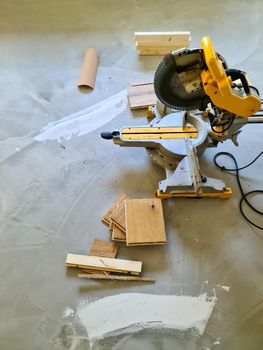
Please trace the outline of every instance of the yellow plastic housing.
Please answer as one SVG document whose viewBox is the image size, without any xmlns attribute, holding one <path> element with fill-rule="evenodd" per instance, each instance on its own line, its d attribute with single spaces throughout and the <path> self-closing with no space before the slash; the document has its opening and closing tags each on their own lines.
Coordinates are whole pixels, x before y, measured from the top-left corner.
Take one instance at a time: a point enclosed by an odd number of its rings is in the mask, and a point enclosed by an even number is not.
<svg viewBox="0 0 263 350">
<path fill-rule="evenodd" d="M 232 82 L 232 78 L 227 76 L 225 70 L 221 61 L 218 57 L 213 47 L 210 37 L 206 36 L 200 41 L 203 49 L 205 62 L 208 69 L 201 72 L 201 78 L 205 92 L 210 98 L 214 105 L 225 110 L 243 117 L 248 117 L 257 112 L 261 107 L 261 103 L 260 98 L 253 94 L 249 94 L 246 96 L 240 96 L 235 93 L 231 86 Z"/>
</svg>

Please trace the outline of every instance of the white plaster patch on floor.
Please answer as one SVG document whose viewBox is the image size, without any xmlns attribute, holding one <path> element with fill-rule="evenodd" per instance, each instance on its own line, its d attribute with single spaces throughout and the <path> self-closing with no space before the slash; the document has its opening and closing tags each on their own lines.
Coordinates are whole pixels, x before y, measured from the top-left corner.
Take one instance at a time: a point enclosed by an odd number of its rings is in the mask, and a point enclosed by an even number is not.
<svg viewBox="0 0 263 350">
<path fill-rule="evenodd" d="M 74 310 L 70 308 L 66 308 L 66 311 L 65 309 L 63 317 L 65 318 L 71 316 L 75 315 L 74 314 Z"/>
<path fill-rule="evenodd" d="M 202 335 L 213 309 L 217 297 L 208 298 L 206 293 L 196 297 L 190 296 L 162 295 L 157 295 L 138 293 L 125 293 L 103 298 L 84 306 L 79 307 L 78 315 L 81 323 L 86 327 L 89 339 L 91 343 L 106 336 L 136 332 L 142 329 L 150 328 L 186 330 L 194 327 L 200 335 Z"/>
<path fill-rule="evenodd" d="M 127 106 L 127 96 L 126 89 L 81 111 L 70 115 L 55 122 L 50 123 L 40 131 L 40 132 L 35 138 L 36 141 L 54 140 L 60 140 L 63 138 L 67 140 L 71 139 L 74 136 L 81 136 L 91 132 L 99 128 L 107 123 L 113 119 L 125 110 Z"/>
<path fill-rule="evenodd" d="M 219 287 L 223 289 L 228 292 L 230 291 L 230 287 L 229 286 L 221 285 L 217 284 L 217 287 Z"/>
</svg>

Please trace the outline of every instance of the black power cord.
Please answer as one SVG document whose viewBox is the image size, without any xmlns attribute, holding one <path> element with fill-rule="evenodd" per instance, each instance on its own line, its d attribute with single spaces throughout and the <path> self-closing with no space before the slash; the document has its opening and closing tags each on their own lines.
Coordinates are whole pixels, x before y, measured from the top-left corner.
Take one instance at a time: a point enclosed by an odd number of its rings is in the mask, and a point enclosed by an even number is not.
<svg viewBox="0 0 263 350">
<path fill-rule="evenodd" d="M 210 122 L 211 129 L 214 133 L 219 134 L 221 134 L 228 130 L 229 130 L 232 125 L 234 121 L 235 117 L 232 117 L 230 121 L 226 127 L 220 131 L 216 131 L 213 124 L 211 123 Z"/>
<path fill-rule="evenodd" d="M 220 152 L 215 155 L 214 160 L 215 165 L 223 171 L 233 171 L 236 173 L 236 177 L 237 181 L 241 194 L 241 199 L 239 204 L 239 208 L 242 215 L 250 224 L 259 229 L 263 230 L 263 226 L 259 226 L 246 216 L 243 210 L 243 204 L 244 202 L 255 212 L 260 215 L 263 215 L 263 212 L 254 207 L 249 201 L 248 198 L 251 195 L 259 194 L 263 194 L 263 190 L 255 190 L 245 193 L 242 187 L 240 179 L 239 171 L 249 167 L 250 166 L 259 158 L 263 155 L 263 150 L 255 159 L 248 164 L 244 166 L 239 168 L 238 165 L 236 158 L 230 153 L 228 152 Z M 217 159 L 223 156 L 231 158 L 234 163 L 235 167 L 236 168 L 227 168 L 218 164 Z"/>
</svg>

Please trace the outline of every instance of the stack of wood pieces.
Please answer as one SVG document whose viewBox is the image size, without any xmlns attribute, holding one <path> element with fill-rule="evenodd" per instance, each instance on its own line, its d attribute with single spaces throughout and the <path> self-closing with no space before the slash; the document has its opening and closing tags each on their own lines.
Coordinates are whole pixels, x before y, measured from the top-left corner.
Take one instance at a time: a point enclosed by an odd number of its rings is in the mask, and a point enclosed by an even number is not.
<svg viewBox="0 0 263 350">
<path fill-rule="evenodd" d="M 164 55 L 170 51 L 174 51 L 183 48 L 188 48 L 191 40 L 191 33 L 188 31 L 178 31 L 176 32 L 135 32 L 134 35 L 136 44 L 136 48 L 140 56 L 141 55 Z"/>
<path fill-rule="evenodd" d="M 157 99 L 154 91 L 154 87 L 153 82 L 141 82 L 139 83 L 134 83 L 129 85 L 127 90 L 128 100 L 130 108 L 131 109 L 137 109 L 146 108 L 150 106 L 156 105 Z"/>
<path fill-rule="evenodd" d="M 126 242 L 126 246 L 153 245 L 164 244 L 166 241 L 166 237 L 162 205 L 161 199 L 154 198 L 146 199 L 130 199 L 126 194 L 122 193 L 116 200 L 103 217 L 102 221 L 108 225 L 112 240 Z"/>
<path fill-rule="evenodd" d="M 110 280 L 137 281 L 154 282 L 153 278 L 139 276 L 142 270 L 142 262 L 122 259 L 116 259 L 116 257 L 119 247 L 115 242 L 108 242 L 95 239 L 93 243 L 88 255 L 71 254 L 67 254 L 66 262 L 66 266 L 81 269 L 82 273 L 78 274 L 78 277 L 87 279 Z"/>
</svg>

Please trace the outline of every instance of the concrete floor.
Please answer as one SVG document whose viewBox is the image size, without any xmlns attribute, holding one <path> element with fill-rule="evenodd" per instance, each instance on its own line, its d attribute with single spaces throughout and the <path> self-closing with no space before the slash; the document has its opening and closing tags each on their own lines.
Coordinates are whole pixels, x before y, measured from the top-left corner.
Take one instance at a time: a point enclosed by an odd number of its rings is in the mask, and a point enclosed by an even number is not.
<svg viewBox="0 0 263 350">
<path fill-rule="evenodd" d="M 129 81 L 151 78 L 160 58 L 138 58 L 134 48 L 133 32 L 141 30 L 192 30 L 192 47 L 199 46 L 200 37 L 207 34 L 211 36 L 218 51 L 226 57 L 230 66 L 246 70 L 257 87 L 263 92 L 262 66 L 263 56 L 262 16 L 263 6 L 262 0 L 242 1 L 181 0 L 173 1 L 110 1 L 58 0 L 34 1 L 2 0 L 0 18 L 0 94 L 1 98 L 0 159 L 0 252 L 0 311 L 0 350 L 73 349 L 89 349 L 84 330 L 76 325 L 76 317 L 68 314 L 67 310 L 77 310 L 79 304 L 86 300 L 126 292 L 166 294 L 198 295 L 205 290 L 209 295 L 215 290 L 218 299 L 203 336 L 199 337 L 187 333 L 143 332 L 127 337 L 121 336 L 99 342 L 95 349 L 192 349 L 263 349 L 262 308 L 262 233 L 248 225 L 240 215 L 238 208 L 240 194 L 234 176 L 219 172 L 213 165 L 212 157 L 219 150 L 228 150 L 236 155 L 240 164 L 246 164 L 262 150 L 262 127 L 245 126 L 240 137 L 240 146 L 236 149 L 229 141 L 215 150 L 207 150 L 200 163 L 210 176 L 221 177 L 233 188 L 234 196 L 228 200 L 171 200 L 164 202 L 164 207 L 168 240 L 167 245 L 162 247 L 121 248 L 120 257 L 143 260 L 145 274 L 152 276 L 157 280 L 154 285 L 113 282 L 105 283 L 81 281 L 72 273 L 67 272 L 64 266 L 66 252 L 85 254 L 94 238 L 108 239 L 107 229 L 100 221 L 100 217 L 120 192 L 125 192 L 134 198 L 151 197 L 164 173 L 151 163 L 143 149 L 122 149 L 100 138 L 100 131 L 146 122 L 143 114 L 130 112 L 128 108 L 105 125 L 103 117 L 99 128 L 81 136 L 38 142 L 33 139 L 48 124 L 80 111 L 126 88 Z M 85 49 L 90 46 L 97 47 L 101 56 L 96 89 L 91 93 L 80 93 L 76 87 L 80 67 Z M 262 188 L 262 160 L 246 171 L 242 179 L 246 189 Z M 78 341 L 72 343 L 67 334 L 73 334 Z M 229 293 L 216 285 L 230 286 Z"/>
</svg>

